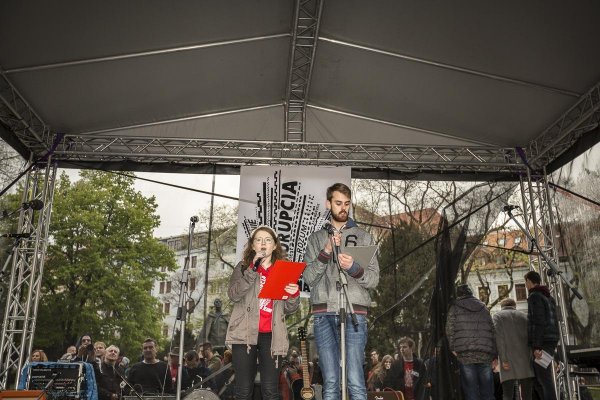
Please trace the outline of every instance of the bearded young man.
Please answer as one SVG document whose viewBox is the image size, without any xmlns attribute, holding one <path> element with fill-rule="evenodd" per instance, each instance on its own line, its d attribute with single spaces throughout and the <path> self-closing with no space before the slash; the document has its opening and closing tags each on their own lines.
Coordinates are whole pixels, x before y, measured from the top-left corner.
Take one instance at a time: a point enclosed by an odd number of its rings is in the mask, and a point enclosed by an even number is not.
<svg viewBox="0 0 600 400">
<path fill-rule="evenodd" d="M 344 250 L 349 247 L 371 245 L 375 242 L 370 234 L 357 226 L 349 216 L 351 205 L 351 192 L 349 187 L 341 183 L 336 183 L 327 189 L 326 207 L 332 212 L 330 222 L 333 229 L 333 239 L 339 248 L 338 259 L 334 260 L 331 240 L 327 229 L 316 231 L 309 237 L 305 259 L 307 266 L 303 274 L 304 280 L 310 286 L 312 311 L 314 318 L 314 332 L 319 358 L 319 363 L 323 377 L 323 400 L 340 399 L 340 307 L 339 300 L 340 276 L 337 263 L 348 280 L 348 298 L 352 305 L 358 321 L 358 325 L 354 325 L 349 314 L 347 318 L 345 336 L 346 352 L 347 386 L 351 400 L 366 399 L 367 395 L 363 371 L 364 352 L 367 340 L 367 314 L 371 301 L 368 290 L 376 287 L 379 280 L 379 266 L 375 256 L 368 265 L 360 265 Z"/>
</svg>

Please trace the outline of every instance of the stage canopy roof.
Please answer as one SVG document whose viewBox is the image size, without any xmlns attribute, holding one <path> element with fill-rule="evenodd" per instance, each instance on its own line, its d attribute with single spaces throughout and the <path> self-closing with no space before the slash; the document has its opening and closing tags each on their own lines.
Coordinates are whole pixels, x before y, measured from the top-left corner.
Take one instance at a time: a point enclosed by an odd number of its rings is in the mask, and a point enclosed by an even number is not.
<svg viewBox="0 0 600 400">
<path fill-rule="evenodd" d="M 299 4 L 292 0 L 186 1 L 135 0 L 94 2 L 5 0 L 0 3 L 0 135 L 24 156 L 42 157 L 50 151 L 61 166 L 94 167 L 154 171 L 187 171 L 235 173 L 241 164 L 352 165 L 355 175 L 390 171 L 394 173 L 493 176 L 514 176 L 525 169 L 525 160 L 535 168 L 548 167 L 575 154 L 577 146 L 588 148 L 598 140 L 600 63 L 600 2 L 591 0 L 570 2 L 474 1 L 432 2 L 342 0 L 306 1 Z"/>
</svg>

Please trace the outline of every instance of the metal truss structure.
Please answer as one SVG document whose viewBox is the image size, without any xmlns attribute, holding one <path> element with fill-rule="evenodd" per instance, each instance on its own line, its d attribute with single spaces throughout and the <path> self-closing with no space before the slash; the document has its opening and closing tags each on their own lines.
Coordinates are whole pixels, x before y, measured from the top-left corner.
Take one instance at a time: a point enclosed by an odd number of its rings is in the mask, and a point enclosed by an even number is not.
<svg viewBox="0 0 600 400">
<path fill-rule="evenodd" d="M 82 136 L 67 135 L 53 154 L 61 160 L 143 161 L 156 163 L 173 162 L 188 164 L 212 163 L 236 165 L 279 164 L 296 165 L 342 166 L 353 165 L 362 167 L 385 168 L 396 168 L 408 171 L 450 171 L 517 172 L 525 168 L 516 155 L 515 149 L 479 146 L 471 147 L 437 146 L 411 146 L 371 144 L 334 143 L 330 144 L 260 141 L 243 141 L 208 139 L 188 139 L 100 136 Z"/>
<path fill-rule="evenodd" d="M 558 257 L 554 240 L 554 217 L 546 172 L 544 171 L 538 175 L 534 175 L 529 171 L 526 177 L 521 178 L 520 185 L 523 208 L 523 217 L 525 221 L 525 226 L 536 241 L 539 248 L 558 266 Z M 566 346 L 573 344 L 569 332 L 567 318 L 567 310 L 565 290 L 562 280 L 554 274 L 549 273 L 551 269 L 541 254 L 532 253 L 529 257 L 530 267 L 537 271 L 542 277 L 544 283 L 548 284 L 549 288 L 559 307 L 560 348 L 562 361 L 560 369 L 555 375 L 557 390 L 566 392 L 567 398 L 571 399 L 571 381 L 568 358 L 566 352 Z"/>
<path fill-rule="evenodd" d="M 323 4 L 323 0 L 300 0 L 296 2 L 295 17 L 290 58 L 290 65 L 286 95 L 285 110 L 285 137 L 287 142 L 301 142 L 305 140 L 305 134 L 306 108 L 317 42 Z"/>
<path fill-rule="evenodd" d="M 2 327 L 2 335 L 0 339 L 0 389 L 6 389 L 11 374 L 16 374 L 15 383 L 32 349 L 36 323 L 37 311 L 39 302 L 50 220 L 54 191 L 56 171 L 57 167 L 48 161 L 45 165 L 34 166 L 27 175 L 22 198 L 23 206 L 20 212 L 18 231 L 24 237 L 16 239 L 12 254 L 12 265 L 10 271 L 6 305 Z M 41 201 L 44 206 L 38 211 L 30 206 L 32 200 Z"/>
<path fill-rule="evenodd" d="M 5 74 L 0 71 L 0 120 L 17 138 L 24 146 L 40 153 L 47 151 L 51 142 L 52 136 L 49 128 L 30 106 L 8 79 Z"/>
<path fill-rule="evenodd" d="M 600 82 L 599 82 L 585 94 L 568 110 L 539 136 L 529 144 L 529 151 L 532 165 L 537 169 L 541 169 L 547 165 L 570 147 L 585 133 L 593 129 L 597 128 L 600 121 Z"/>
</svg>

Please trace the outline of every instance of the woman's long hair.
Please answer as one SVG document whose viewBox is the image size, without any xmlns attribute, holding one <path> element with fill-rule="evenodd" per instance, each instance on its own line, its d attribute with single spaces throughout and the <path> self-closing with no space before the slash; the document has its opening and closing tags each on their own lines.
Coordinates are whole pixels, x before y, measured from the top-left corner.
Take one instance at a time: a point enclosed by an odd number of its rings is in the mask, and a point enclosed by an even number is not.
<svg viewBox="0 0 600 400">
<path fill-rule="evenodd" d="M 254 257 L 256 254 L 252 246 L 256 234 L 260 231 L 268 232 L 274 241 L 275 245 L 275 248 L 271 256 L 271 265 L 277 260 L 285 259 L 287 255 L 281 244 L 275 231 L 271 228 L 267 226 L 260 226 L 252 232 L 244 249 L 243 256 L 243 263 L 242 270 L 244 270 L 250 266 L 253 262 Z"/>
<path fill-rule="evenodd" d="M 388 371 L 385 368 L 385 361 L 389 361 L 393 363 L 393 357 L 390 355 L 385 355 L 382 359 L 373 369 L 371 374 L 368 379 L 367 383 L 370 389 L 368 390 L 375 390 L 378 382 L 382 386 L 386 375 Z"/>
</svg>

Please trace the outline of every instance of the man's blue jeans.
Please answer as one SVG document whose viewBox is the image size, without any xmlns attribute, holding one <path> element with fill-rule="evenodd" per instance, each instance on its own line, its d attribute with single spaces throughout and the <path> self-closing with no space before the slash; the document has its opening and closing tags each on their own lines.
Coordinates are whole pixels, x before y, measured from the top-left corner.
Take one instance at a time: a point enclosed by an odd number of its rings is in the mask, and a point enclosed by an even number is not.
<svg viewBox="0 0 600 400">
<path fill-rule="evenodd" d="M 494 400 L 494 393 L 493 372 L 490 364 L 481 363 L 473 364 L 464 364 L 460 363 L 461 385 L 465 400 Z"/>
<path fill-rule="evenodd" d="M 319 364 L 323 377 L 323 400 L 333 400 L 341 398 L 340 339 L 340 319 L 338 315 L 318 315 L 314 316 L 314 332 L 319 358 Z M 358 326 L 354 326 L 349 315 L 346 322 L 346 357 L 347 385 L 349 395 L 351 400 L 365 400 L 367 396 L 364 378 L 363 365 L 365 358 L 365 349 L 367 338 L 367 325 L 366 316 L 357 314 Z"/>
</svg>

